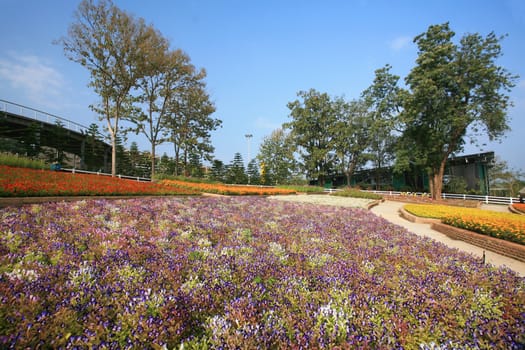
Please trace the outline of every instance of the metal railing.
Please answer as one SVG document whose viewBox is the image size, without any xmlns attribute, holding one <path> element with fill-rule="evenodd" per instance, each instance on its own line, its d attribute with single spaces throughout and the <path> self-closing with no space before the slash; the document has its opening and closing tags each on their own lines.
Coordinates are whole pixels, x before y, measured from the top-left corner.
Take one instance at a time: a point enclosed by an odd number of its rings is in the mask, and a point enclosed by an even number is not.
<svg viewBox="0 0 525 350">
<path fill-rule="evenodd" d="M 98 172 L 88 171 L 72 168 L 62 168 L 59 170 L 69 172 L 76 174 L 74 173 L 86 174 L 105 176 L 112 176 L 112 175 L 108 173 Z M 126 179 L 135 180 L 139 182 L 151 182 L 151 179 L 149 178 L 135 176 L 123 175 L 119 174 L 115 176 L 119 178 L 120 179 Z"/>
<path fill-rule="evenodd" d="M 442 193 L 442 199 L 451 199 L 470 200 L 479 201 L 485 204 L 495 204 L 506 205 L 520 202 L 519 201 L 519 197 L 503 197 L 483 195 L 452 194 L 450 193 Z M 408 192 L 388 191 L 382 191 L 372 190 L 367 192 L 369 192 L 386 195 L 398 195 L 429 196 L 429 193 L 414 192 L 406 193 Z"/>
<path fill-rule="evenodd" d="M 56 124 L 58 121 L 62 123 L 65 128 L 82 134 L 85 134 L 88 129 L 88 127 L 61 117 L 48 113 L 35 109 L 0 99 L 0 110 L 7 113 L 10 113 L 38 121 L 44 122 L 50 124 Z"/>
</svg>

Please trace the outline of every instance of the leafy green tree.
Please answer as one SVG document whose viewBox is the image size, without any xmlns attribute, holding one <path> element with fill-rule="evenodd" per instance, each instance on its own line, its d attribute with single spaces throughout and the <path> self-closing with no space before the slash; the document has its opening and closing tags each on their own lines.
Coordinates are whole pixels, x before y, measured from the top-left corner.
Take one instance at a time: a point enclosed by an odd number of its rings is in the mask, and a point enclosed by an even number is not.
<svg viewBox="0 0 525 350">
<path fill-rule="evenodd" d="M 138 147 L 138 146 L 137 142 L 132 142 L 128 151 L 127 152 L 127 158 L 129 161 L 130 168 L 126 170 L 125 174 L 127 175 L 134 176 L 141 176 L 142 172 L 140 168 L 142 166 L 143 160 L 143 156 Z"/>
<path fill-rule="evenodd" d="M 227 182 L 234 184 L 247 184 L 247 177 L 242 156 L 238 151 L 234 156 L 234 158 L 230 164 L 228 168 L 227 175 Z"/>
<path fill-rule="evenodd" d="M 85 165 L 88 170 L 97 171 L 102 168 L 101 164 L 103 164 L 104 154 L 104 149 L 101 141 L 100 140 L 100 134 L 98 124 L 92 123 L 87 129 L 85 145 L 85 152 L 84 161 Z"/>
<path fill-rule="evenodd" d="M 177 118 L 177 115 L 173 115 L 174 111 L 174 105 L 183 98 L 184 90 L 190 88 L 192 81 L 196 77 L 194 67 L 190 64 L 190 60 L 188 56 L 180 50 L 168 51 L 168 42 L 161 38 L 157 46 L 156 51 L 151 54 L 151 57 L 146 64 L 145 75 L 140 81 L 140 88 L 141 94 L 139 99 L 145 106 L 145 111 L 136 118 L 131 120 L 135 125 L 134 132 L 144 134 L 151 145 L 152 163 L 151 167 L 154 175 L 155 164 L 155 152 L 156 146 L 168 140 L 169 131 L 168 126 L 171 117 Z"/>
<path fill-rule="evenodd" d="M 260 178 L 259 167 L 256 160 L 252 159 L 248 164 L 247 169 L 248 184 L 251 184 L 256 185 L 260 184 Z"/>
<path fill-rule="evenodd" d="M 518 191 L 525 186 L 525 173 L 520 169 L 516 170 L 516 169 L 509 168 L 508 163 L 500 158 L 496 157 L 494 164 L 489 170 L 490 191 L 494 194 L 513 197 L 518 195 Z"/>
<path fill-rule="evenodd" d="M 171 158 L 164 152 L 161 158 L 160 157 L 160 162 L 158 166 L 159 173 L 164 174 L 173 174 L 175 170 L 175 163 L 173 159 Z"/>
<path fill-rule="evenodd" d="M 55 123 L 55 127 L 49 131 L 49 136 L 48 145 L 49 147 L 46 152 L 47 158 L 50 163 L 57 163 L 63 165 L 69 160 L 69 158 L 66 152 L 66 147 L 69 138 L 67 129 L 66 129 L 64 124 L 58 119 Z"/>
<path fill-rule="evenodd" d="M 353 101 L 349 103 L 345 102 L 342 98 L 338 98 L 334 103 L 334 108 L 336 111 L 337 119 L 330 132 L 333 136 L 333 146 L 341 167 L 347 178 L 347 184 L 351 184 L 351 176 L 358 167 L 366 162 L 367 158 L 365 151 L 369 146 L 369 133 L 370 115 L 368 112 L 366 104 L 361 100 Z"/>
<path fill-rule="evenodd" d="M 452 40 L 456 34 L 445 24 L 430 26 L 427 31 L 413 39 L 419 50 L 416 65 L 405 79 L 406 84 L 410 90 L 403 102 L 404 111 L 401 115 L 404 124 L 403 143 L 404 154 L 399 154 L 400 158 L 410 156 L 413 162 L 425 166 L 428 171 L 432 198 L 440 198 L 446 161 L 451 154 L 462 150 L 467 136 L 473 141 L 477 140 L 478 133 L 484 132 L 491 140 L 499 138 L 509 129 L 506 111 L 511 104 L 507 94 L 514 85 L 515 77 L 496 64 L 497 59 L 502 55 L 500 43 L 501 38 L 492 33 L 484 37 L 478 34 L 466 34 L 456 45 Z"/>
<path fill-rule="evenodd" d="M 379 186 L 383 167 L 392 163 L 395 158 L 395 148 L 397 137 L 396 130 L 399 126 L 398 118 L 401 104 L 402 89 L 397 86 L 399 76 L 389 73 L 392 67 L 388 64 L 381 68 L 375 71 L 375 77 L 372 85 L 365 90 L 361 96 L 369 110 L 368 126 L 369 140 L 368 159 L 372 161 L 375 170 L 376 186 Z"/>
<path fill-rule="evenodd" d="M 333 152 L 334 138 L 332 131 L 337 120 L 337 116 L 330 98 L 327 93 L 321 93 L 311 88 L 309 91 L 300 91 L 297 95 L 301 98 L 287 104 L 292 121 L 284 124 L 284 128 L 290 129 L 292 137 L 302 160 L 302 166 L 306 172 L 308 178 L 312 179 L 316 178 L 321 186 L 324 185 L 326 176 L 332 171 L 334 164 L 335 157 Z"/>
<path fill-rule="evenodd" d="M 41 124 L 36 122 L 32 122 L 26 130 L 22 138 L 22 142 L 25 153 L 27 157 L 34 158 L 38 157 L 42 149 L 41 144 L 40 137 L 42 132 L 42 128 Z"/>
<path fill-rule="evenodd" d="M 144 65 L 148 58 L 151 50 L 157 42 L 158 36 L 153 27 L 145 25 L 143 19 L 138 19 L 119 9 L 109 0 L 100 0 L 97 5 L 91 0 L 82 0 L 75 14 L 77 20 L 69 26 L 68 36 L 60 39 L 56 42 L 62 45 L 67 58 L 82 65 L 90 71 L 91 80 L 89 84 L 100 97 L 100 105 L 90 107 L 100 115 L 102 119 L 106 121 L 112 144 L 112 176 L 116 175 L 117 137 L 120 130 L 119 123 L 123 117 L 130 114 L 130 106 L 133 100 L 129 92 L 138 85 L 139 80 L 144 74 Z"/>
<path fill-rule="evenodd" d="M 199 178 L 204 176 L 203 165 L 201 161 L 200 155 L 197 153 L 190 153 L 189 159 L 189 163 L 187 167 L 187 172 L 190 176 L 195 177 L 199 177 Z"/>
<path fill-rule="evenodd" d="M 204 160 L 211 161 L 214 148 L 211 143 L 211 131 L 215 130 L 221 126 L 222 121 L 211 116 L 215 111 L 215 107 L 205 89 L 205 84 L 204 80 L 206 73 L 203 69 L 198 72 L 195 72 L 189 84 L 181 93 L 171 106 L 169 117 L 166 121 L 166 126 L 170 134 L 170 140 L 174 146 L 175 160 L 177 164 L 182 163 L 185 170 L 188 165 L 188 158 L 190 154 L 194 153 Z"/>
<path fill-rule="evenodd" d="M 129 176 L 135 175 L 135 168 L 131 161 L 129 152 L 125 148 L 121 136 L 117 135 L 116 138 L 116 158 L 117 162 L 116 167 L 116 174 L 127 175 L 131 175 Z"/>
<path fill-rule="evenodd" d="M 269 136 L 265 137 L 259 149 L 259 153 L 256 158 L 259 162 L 261 170 L 260 173 L 262 183 L 270 185 L 279 184 L 284 184 L 288 183 L 297 171 L 297 162 L 294 155 L 295 148 L 292 137 L 280 128 L 273 131 Z"/>
<path fill-rule="evenodd" d="M 226 167 L 222 161 L 216 159 L 212 161 L 211 173 L 210 178 L 215 181 L 224 182 L 225 182 L 226 174 L 227 170 Z"/>
</svg>

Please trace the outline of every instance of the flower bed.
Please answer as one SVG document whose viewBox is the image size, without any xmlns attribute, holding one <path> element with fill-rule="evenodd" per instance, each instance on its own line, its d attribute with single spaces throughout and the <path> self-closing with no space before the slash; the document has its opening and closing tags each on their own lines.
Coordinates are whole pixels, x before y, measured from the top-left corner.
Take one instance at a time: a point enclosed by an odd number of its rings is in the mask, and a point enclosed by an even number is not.
<svg viewBox="0 0 525 350">
<path fill-rule="evenodd" d="M 505 213 L 471 208 L 464 208 L 452 206 L 436 205 L 424 205 L 408 204 L 404 206 L 405 210 L 417 216 L 423 217 L 440 219 L 443 223 L 464 229 L 483 234 L 521 244 L 525 244 L 525 217 L 509 213 Z"/>
<path fill-rule="evenodd" d="M 257 197 L 183 197 L 105 201 L 96 200 L 28 206 L 0 210 L 0 348 L 170 348 L 258 348 L 427 348 L 493 348 L 518 349 L 525 341 L 525 280 L 509 270 L 495 269 L 472 257 L 425 238 L 421 238 L 362 209 L 300 204 Z"/>
<path fill-rule="evenodd" d="M 228 185 L 212 183 L 200 183 L 175 180 L 162 180 L 161 183 L 165 185 L 185 188 L 196 191 L 207 193 L 211 193 L 225 195 L 271 195 L 294 194 L 297 192 L 292 189 L 273 187 L 251 186 Z"/>
<path fill-rule="evenodd" d="M 174 186 L 164 186 L 156 183 L 127 180 L 104 176 L 81 174 L 75 174 L 46 170 L 40 170 L 0 165 L 0 197 L 19 197 L 42 196 L 83 196 L 106 195 L 182 195 L 198 194 L 190 189 Z"/>
</svg>

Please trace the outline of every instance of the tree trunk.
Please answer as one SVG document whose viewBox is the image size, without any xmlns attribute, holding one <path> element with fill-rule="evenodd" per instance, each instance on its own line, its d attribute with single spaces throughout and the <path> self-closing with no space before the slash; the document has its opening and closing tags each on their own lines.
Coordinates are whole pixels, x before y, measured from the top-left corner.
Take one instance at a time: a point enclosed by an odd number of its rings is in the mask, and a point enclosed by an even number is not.
<svg viewBox="0 0 525 350">
<path fill-rule="evenodd" d="M 155 174 L 155 151 L 156 149 L 155 144 L 156 143 L 152 142 L 151 157 L 151 177 L 150 175 L 151 181 L 153 181 Z"/>
<path fill-rule="evenodd" d="M 116 135 L 113 133 L 111 133 L 112 147 L 112 158 L 111 173 L 112 177 L 115 177 L 116 175 L 116 152 L 117 154 L 116 146 L 117 148 L 116 141 Z"/>
<path fill-rule="evenodd" d="M 355 169 L 355 164 L 352 160 L 352 162 L 349 162 L 349 165 L 346 172 L 347 182 L 347 186 L 350 187 L 351 185 L 351 180 L 353 173 Z"/>
<path fill-rule="evenodd" d="M 446 163 L 448 156 L 442 160 L 438 169 L 432 169 L 432 173 L 429 177 L 429 181 L 431 185 L 431 188 L 432 198 L 436 200 L 437 199 L 441 199 L 442 194 L 443 182 L 444 172 Z"/>
</svg>

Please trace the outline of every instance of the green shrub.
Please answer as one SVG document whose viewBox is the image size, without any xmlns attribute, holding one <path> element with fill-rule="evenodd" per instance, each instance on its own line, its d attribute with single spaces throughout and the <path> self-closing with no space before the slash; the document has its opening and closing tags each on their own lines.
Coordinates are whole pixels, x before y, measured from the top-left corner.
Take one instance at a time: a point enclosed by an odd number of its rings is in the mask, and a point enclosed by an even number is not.
<svg viewBox="0 0 525 350">
<path fill-rule="evenodd" d="M 178 176 L 166 174 L 155 174 L 154 180 L 158 181 L 165 180 L 175 180 L 188 182 L 199 183 L 203 183 L 218 184 L 222 182 L 220 182 L 211 180 L 207 178 L 195 177 L 188 177 L 180 175 Z"/>
<path fill-rule="evenodd" d="M 381 195 L 373 193 L 361 191 L 356 189 L 348 188 L 346 188 L 346 189 L 332 193 L 331 195 L 338 196 L 349 197 L 360 198 L 376 200 L 380 200 L 384 198 Z"/>
<path fill-rule="evenodd" d="M 295 191 L 301 193 L 320 193 L 324 192 L 324 188 L 323 187 L 315 186 L 310 186 L 290 185 L 283 185 L 281 186 L 276 186 L 279 188 L 287 189 Z"/>
<path fill-rule="evenodd" d="M 36 169 L 48 169 L 49 166 L 42 160 L 34 159 L 9 153 L 0 153 L 0 165 L 5 165 L 9 166 L 29 168 Z"/>
</svg>

